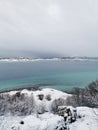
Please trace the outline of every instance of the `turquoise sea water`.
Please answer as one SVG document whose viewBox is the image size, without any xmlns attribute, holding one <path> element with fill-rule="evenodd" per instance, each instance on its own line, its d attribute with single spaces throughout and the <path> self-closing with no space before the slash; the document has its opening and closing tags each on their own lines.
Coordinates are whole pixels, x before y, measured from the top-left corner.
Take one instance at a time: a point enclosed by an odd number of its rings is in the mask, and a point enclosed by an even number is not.
<svg viewBox="0 0 98 130">
<path fill-rule="evenodd" d="M 51 61 L 45 60 L 41 60 L 43 61 L 27 62 L 0 62 L 0 90 L 6 90 L 16 88 L 26 87 L 35 86 L 48 87 L 57 89 L 62 90 L 68 91 L 72 89 L 74 87 L 85 87 L 91 82 L 97 79 L 98 79 L 98 61 L 69 61 L 65 60 L 59 61 L 61 60 L 56 61 L 50 60 Z"/>
</svg>

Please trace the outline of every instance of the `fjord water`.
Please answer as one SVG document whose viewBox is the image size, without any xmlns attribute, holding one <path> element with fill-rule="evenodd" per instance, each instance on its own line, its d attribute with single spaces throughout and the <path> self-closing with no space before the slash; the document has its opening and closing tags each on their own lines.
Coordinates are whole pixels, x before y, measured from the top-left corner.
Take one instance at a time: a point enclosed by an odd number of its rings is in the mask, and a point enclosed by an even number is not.
<svg viewBox="0 0 98 130">
<path fill-rule="evenodd" d="M 0 62 L 0 90 L 6 90 L 24 87 L 29 87 L 33 86 L 35 87 L 37 86 L 54 88 L 56 89 L 68 91 L 72 89 L 74 87 L 85 87 L 91 82 L 98 79 L 98 62 L 97 60 L 93 61 L 94 60 L 86 61 L 87 60 L 81 61 L 62 60 L 40 60 L 42 61 L 24 62 Z"/>
</svg>

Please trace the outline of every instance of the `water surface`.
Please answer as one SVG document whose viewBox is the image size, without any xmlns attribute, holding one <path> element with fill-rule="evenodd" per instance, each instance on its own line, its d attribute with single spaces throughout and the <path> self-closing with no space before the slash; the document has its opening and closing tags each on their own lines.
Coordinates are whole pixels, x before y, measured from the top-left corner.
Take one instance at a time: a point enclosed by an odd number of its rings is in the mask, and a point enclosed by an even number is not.
<svg viewBox="0 0 98 130">
<path fill-rule="evenodd" d="M 51 60 L 50 61 L 46 60 L 41 60 L 43 61 L 27 62 L 0 62 L 0 90 L 4 90 L 16 88 L 25 87 L 36 86 L 49 87 L 61 90 L 65 90 L 69 91 L 70 90 L 74 87 L 85 87 L 91 82 L 97 79 L 98 79 L 98 62 L 97 60 L 93 61 L 75 61 L 59 60 L 55 61 Z"/>
</svg>

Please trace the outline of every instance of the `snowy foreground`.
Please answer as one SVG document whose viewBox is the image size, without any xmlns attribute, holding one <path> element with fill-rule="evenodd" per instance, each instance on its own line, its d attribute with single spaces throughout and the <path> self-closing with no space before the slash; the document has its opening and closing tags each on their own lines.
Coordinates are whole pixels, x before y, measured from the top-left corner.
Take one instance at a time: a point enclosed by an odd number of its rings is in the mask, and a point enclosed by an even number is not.
<svg viewBox="0 0 98 130">
<path fill-rule="evenodd" d="M 94 109 L 86 107 L 80 107 L 74 108 L 70 106 L 66 106 L 66 102 L 67 98 L 72 95 L 70 95 L 53 89 L 47 89 L 49 88 L 44 89 L 35 91 L 27 90 L 13 91 L 6 93 L 1 94 L 0 97 L 2 101 L 2 103 L 0 101 L 0 107 L 3 106 L 0 109 L 0 130 L 98 130 L 98 109 Z M 60 104 L 56 112 L 56 107 L 55 107 L 58 103 L 57 101 L 59 101 L 59 104 Z M 62 100 L 61 100 L 62 98 L 65 102 L 64 101 L 65 106 L 62 106 Z M 23 95 L 25 95 L 25 103 L 23 103 Z M 27 111 L 26 111 L 24 109 L 20 109 L 24 106 Z M 5 97 L 7 97 L 8 98 L 6 102 L 4 98 Z M 25 112 L 25 114 L 21 115 L 19 111 L 21 110 L 21 114 Z M 31 98 L 29 97 L 33 97 L 33 104 Z M 16 109 L 18 103 L 21 103 L 18 105 L 18 109 Z M 13 112 L 12 108 L 15 109 L 16 110 Z M 20 95 L 22 95 L 22 99 L 21 100 Z M 7 102 L 9 104 L 5 105 L 7 104 L 3 104 Z M 31 113 L 27 113 L 27 112 L 28 111 Z M 30 99 L 29 101 L 26 99 Z M 13 107 L 13 103 L 14 105 L 15 107 Z M 34 107 L 33 108 L 33 109 L 30 108 Z M 16 102 L 17 104 L 14 103 Z M 29 107 L 30 109 L 27 108 Z M 10 103 L 11 101 L 11 105 Z"/>
</svg>

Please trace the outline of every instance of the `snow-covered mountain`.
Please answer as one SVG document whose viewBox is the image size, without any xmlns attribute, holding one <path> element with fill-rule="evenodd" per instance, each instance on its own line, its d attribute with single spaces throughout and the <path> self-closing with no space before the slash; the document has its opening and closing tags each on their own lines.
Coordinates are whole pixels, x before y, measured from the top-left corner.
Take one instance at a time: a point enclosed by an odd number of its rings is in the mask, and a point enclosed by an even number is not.
<svg viewBox="0 0 98 130">
<path fill-rule="evenodd" d="M 24 57 L 10 58 L 2 58 L 1 56 L 0 61 L 1 62 L 31 62 L 35 61 L 48 60 L 53 60 L 51 61 L 58 60 L 62 60 L 75 61 L 94 61 L 98 60 L 98 57 L 76 57 L 72 56 L 74 57 L 53 57 L 39 58 L 34 58 Z"/>
</svg>

